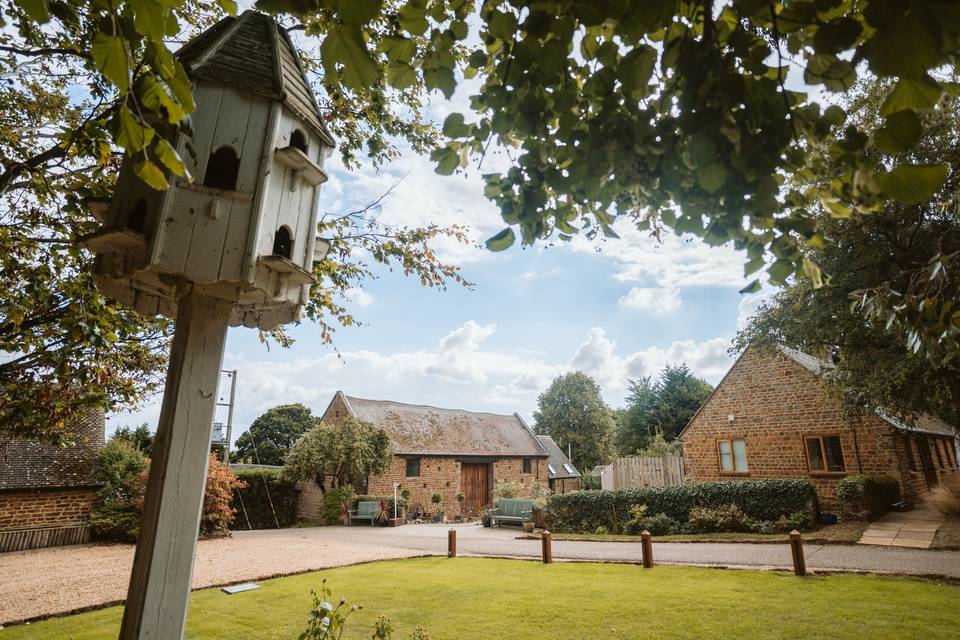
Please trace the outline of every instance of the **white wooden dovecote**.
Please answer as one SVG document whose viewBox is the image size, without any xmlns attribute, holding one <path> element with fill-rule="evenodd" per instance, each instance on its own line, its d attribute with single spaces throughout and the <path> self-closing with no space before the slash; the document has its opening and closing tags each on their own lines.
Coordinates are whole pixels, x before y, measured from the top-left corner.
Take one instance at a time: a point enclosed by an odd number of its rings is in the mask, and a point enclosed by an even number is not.
<svg viewBox="0 0 960 640">
<path fill-rule="evenodd" d="M 335 147 L 287 33 L 270 17 L 250 10 L 237 17 L 227 17 L 185 45 L 177 54 L 193 82 L 196 109 L 191 117 L 193 134 L 172 140 L 194 180 L 172 179 L 170 189 L 156 192 L 133 173 L 134 160 L 125 160 L 102 229 L 82 240 L 85 246 L 97 254 L 94 275 L 102 292 L 145 314 L 176 315 L 177 288 L 187 281 L 197 291 L 233 303 L 230 324 L 269 329 L 298 319 L 314 279 L 312 275 L 320 186 L 327 178 L 322 165 Z"/>
</svg>

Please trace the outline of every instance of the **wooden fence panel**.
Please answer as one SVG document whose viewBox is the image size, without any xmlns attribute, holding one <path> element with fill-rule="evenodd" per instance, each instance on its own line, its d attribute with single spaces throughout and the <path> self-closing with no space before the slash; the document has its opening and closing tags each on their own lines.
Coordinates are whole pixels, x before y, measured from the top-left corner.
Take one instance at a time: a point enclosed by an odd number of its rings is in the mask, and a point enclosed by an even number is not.
<svg viewBox="0 0 960 640">
<path fill-rule="evenodd" d="M 615 458 L 611 465 L 612 489 L 622 489 L 680 485 L 684 483 L 684 475 L 683 458 L 679 456 L 651 457 L 640 457 L 633 456 Z"/>
</svg>

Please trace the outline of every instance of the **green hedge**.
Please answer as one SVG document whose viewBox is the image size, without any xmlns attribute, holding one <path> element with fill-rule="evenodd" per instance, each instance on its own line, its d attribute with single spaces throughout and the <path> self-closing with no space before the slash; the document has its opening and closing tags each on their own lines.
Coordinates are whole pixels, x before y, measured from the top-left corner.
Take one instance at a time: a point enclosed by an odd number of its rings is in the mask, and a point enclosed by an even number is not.
<svg viewBox="0 0 960 640">
<path fill-rule="evenodd" d="M 612 533 L 621 533 L 630 518 L 630 508 L 635 505 L 646 505 L 648 514 L 664 514 L 681 523 L 688 522 L 690 510 L 696 507 L 716 508 L 725 505 L 736 505 L 749 517 L 759 521 L 773 521 L 796 512 L 804 512 L 815 518 L 818 510 L 817 496 L 813 484 L 806 480 L 755 480 L 690 484 L 677 486 L 613 491 L 579 491 L 551 496 L 548 507 L 552 521 L 551 529 L 565 532 L 588 532 L 603 528 Z"/>
<path fill-rule="evenodd" d="M 281 528 L 293 525 L 297 519 L 297 493 L 294 482 L 282 479 L 278 471 L 259 469 L 254 470 L 237 470 L 235 475 L 248 486 L 236 491 L 230 505 L 237 511 L 232 525 L 233 530 L 246 530 L 249 526 L 254 529 L 269 529 L 276 528 L 277 524 L 274 519 L 273 510 Z M 270 500 L 273 506 L 272 512 Z"/>
<path fill-rule="evenodd" d="M 894 478 L 885 475 L 871 476 L 860 474 L 855 474 L 844 478 L 837 483 L 837 495 L 840 507 L 840 516 L 847 520 L 873 520 L 888 512 L 892 504 L 900 500 L 900 485 Z"/>
</svg>

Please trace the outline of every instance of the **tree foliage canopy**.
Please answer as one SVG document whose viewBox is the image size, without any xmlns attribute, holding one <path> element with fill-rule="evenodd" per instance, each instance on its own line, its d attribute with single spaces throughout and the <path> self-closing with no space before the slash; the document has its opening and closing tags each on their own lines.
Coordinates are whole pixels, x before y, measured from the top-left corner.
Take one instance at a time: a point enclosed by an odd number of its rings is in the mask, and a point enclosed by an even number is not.
<svg viewBox="0 0 960 640">
<path fill-rule="evenodd" d="M 779 291 L 775 297 L 762 306 L 736 340 L 739 351 L 751 345 L 768 350 L 782 343 L 822 357 L 832 356 L 837 368 L 825 381 L 842 399 L 850 414 L 880 408 L 908 417 L 918 412 L 929 412 L 950 420 L 960 419 L 960 362 L 946 357 L 944 345 L 932 343 L 927 350 L 944 356 L 938 366 L 904 342 L 895 315 L 876 313 L 866 323 L 859 312 L 862 298 L 851 305 L 850 293 L 866 290 L 890 298 L 893 304 L 910 304 L 903 299 L 918 287 L 924 288 L 924 296 L 941 301 L 960 300 L 960 279 L 956 270 L 960 249 L 960 218 L 956 215 L 960 194 L 960 144 L 956 135 L 960 128 L 960 97 L 941 100 L 923 119 L 927 135 L 909 154 L 919 162 L 950 166 L 948 181 L 933 200 L 912 204 L 890 203 L 858 225 L 849 225 L 831 217 L 828 211 L 821 211 L 819 223 L 832 239 L 831 243 L 809 250 L 810 258 L 834 274 L 830 287 L 816 288 L 803 279 Z M 853 120 L 866 131 L 875 131 L 885 126 L 878 114 L 888 88 L 882 83 L 866 83 L 855 90 L 846 104 Z M 885 165 L 898 155 L 881 149 L 872 151 L 872 161 Z M 924 313 L 937 313 L 937 305 L 924 308 Z"/>
<path fill-rule="evenodd" d="M 533 415 L 536 422 L 535 432 L 551 436 L 564 452 L 571 448 L 573 465 L 585 473 L 597 465 L 608 463 L 613 453 L 611 444 L 614 427 L 613 411 L 602 399 L 599 386 L 591 377 L 579 370 L 559 376 L 553 380 L 551 384 L 538 398 L 538 406 Z"/>
<path fill-rule="evenodd" d="M 305 405 L 299 403 L 275 406 L 254 420 L 249 429 L 237 439 L 235 452 L 231 458 L 257 464 L 270 465 L 282 465 L 291 447 L 301 436 L 317 424 L 318 420 Z"/>
<path fill-rule="evenodd" d="M 649 447 L 658 433 L 667 441 L 674 441 L 713 390 L 712 385 L 694 375 L 684 362 L 678 365 L 667 365 L 655 382 L 648 376 L 628 381 L 627 405 L 618 417 L 615 442 L 618 452 L 623 455 L 632 455 Z"/>
<path fill-rule="evenodd" d="M 86 202 L 110 198 L 123 152 L 142 155 L 139 175 L 163 184 L 164 174 L 183 175 L 183 163 L 166 140 L 179 128 L 187 129 L 193 105 L 189 80 L 171 50 L 237 7 L 232 0 L 218 2 L 131 0 L 107 3 L 98 1 L 18 0 L 0 4 L 0 210 L 0 432 L 62 443 L 75 439 L 70 419 L 82 406 L 132 406 L 160 389 L 172 325 L 166 318 L 144 318 L 100 296 L 89 274 L 92 255 L 75 244 L 78 239 L 99 227 Z M 400 270 L 427 286 L 445 288 L 451 282 L 470 286 L 456 266 L 443 261 L 431 247 L 440 236 L 466 243 L 466 230 L 459 226 L 393 227 L 377 219 L 374 203 L 354 211 L 324 212 L 317 232 L 333 240 L 329 257 L 316 267 L 317 281 L 306 308 L 328 344 L 336 326 L 354 324 L 347 293 L 385 268 Z M 344 162 L 351 168 L 363 161 L 378 164 L 397 156 L 399 143 L 425 153 L 439 134 L 421 115 L 425 93 L 421 82 L 403 91 L 376 83 L 346 93 L 323 78 L 320 42 L 306 38 L 302 57 L 327 114 Z M 262 338 L 290 344 L 282 329 Z"/>
<path fill-rule="evenodd" d="M 393 453 L 387 432 L 372 424 L 349 415 L 335 422 L 322 422 L 308 431 L 294 444 L 285 460 L 284 475 L 290 478 L 301 480 L 314 479 L 324 493 L 329 488 L 339 488 L 357 484 L 363 487 L 362 493 L 366 493 L 366 486 L 369 476 L 383 474 L 393 461 Z"/>
</svg>

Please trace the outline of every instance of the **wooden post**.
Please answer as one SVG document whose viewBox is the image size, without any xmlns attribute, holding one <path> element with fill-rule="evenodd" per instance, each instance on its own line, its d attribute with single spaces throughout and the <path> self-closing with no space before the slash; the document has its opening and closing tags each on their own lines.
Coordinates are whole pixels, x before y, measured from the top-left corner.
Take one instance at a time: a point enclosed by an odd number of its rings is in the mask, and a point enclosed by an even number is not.
<svg viewBox="0 0 960 640">
<path fill-rule="evenodd" d="M 189 291 L 179 299 L 175 330 L 157 433 L 154 441 L 141 525 L 120 633 L 121 640 L 179 640 L 183 635 L 191 586 L 192 572 L 204 493 L 217 386 L 231 307 L 231 303 Z"/>
<path fill-rule="evenodd" d="M 552 538 L 551 533 L 547 530 L 542 531 L 542 554 L 543 562 L 548 564 L 552 562 Z"/>
<path fill-rule="evenodd" d="M 456 530 L 451 528 L 448 532 L 448 557 L 452 558 L 456 556 Z"/>
<path fill-rule="evenodd" d="M 641 534 L 642 564 L 644 568 L 652 568 L 654 563 L 653 562 L 652 539 L 650 532 L 645 529 Z"/>
<path fill-rule="evenodd" d="M 796 576 L 806 576 L 805 560 L 801 535 L 798 531 L 794 530 L 789 533 L 789 541 L 794 569 Z"/>
</svg>

